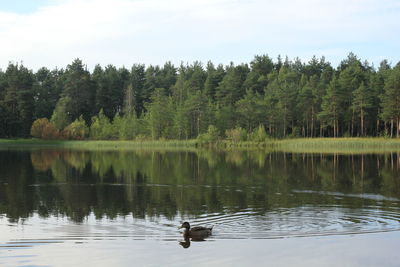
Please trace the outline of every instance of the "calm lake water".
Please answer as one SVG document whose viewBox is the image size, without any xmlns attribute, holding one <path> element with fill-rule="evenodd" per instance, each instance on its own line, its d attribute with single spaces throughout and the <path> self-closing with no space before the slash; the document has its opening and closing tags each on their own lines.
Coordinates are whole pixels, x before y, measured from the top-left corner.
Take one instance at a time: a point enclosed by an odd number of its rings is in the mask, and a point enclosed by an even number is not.
<svg viewBox="0 0 400 267">
<path fill-rule="evenodd" d="M 257 151 L 231 151 L 225 152 L 204 150 L 194 151 L 79 151 L 40 149 L 22 151 L 2 149 L 0 153 L 0 265 L 9 266 L 169 266 L 246 266 L 253 265 L 290 266 L 398 266 L 400 259 L 398 249 L 400 241 L 400 155 L 396 153 L 340 155 L 336 154 L 299 154 Z M 194 225 L 214 226 L 213 235 L 203 241 L 185 241 L 177 228 L 185 220 Z"/>
</svg>

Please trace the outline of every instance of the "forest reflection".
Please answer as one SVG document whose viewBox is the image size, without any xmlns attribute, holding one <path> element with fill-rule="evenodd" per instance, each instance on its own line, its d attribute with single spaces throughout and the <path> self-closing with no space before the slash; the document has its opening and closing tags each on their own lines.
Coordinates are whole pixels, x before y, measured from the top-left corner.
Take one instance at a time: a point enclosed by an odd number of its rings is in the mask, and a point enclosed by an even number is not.
<svg viewBox="0 0 400 267">
<path fill-rule="evenodd" d="M 344 194 L 369 194 L 380 197 L 382 207 L 392 204 L 389 199 L 400 199 L 400 158 L 398 153 L 357 155 L 319 154 L 303 154 L 256 151 L 215 151 L 209 150 L 187 151 L 125 151 L 99 152 L 56 150 L 34 150 L 32 151 L 0 151 L 0 214 L 6 214 L 10 221 L 16 221 L 32 216 L 36 213 L 43 217 L 54 216 L 66 216 L 76 222 L 81 222 L 92 213 L 98 218 L 115 218 L 119 216 L 131 216 L 138 218 L 164 216 L 171 219 L 177 216 L 195 216 L 208 213 L 235 212 L 242 209 L 255 209 L 261 213 L 272 209 L 324 204 L 357 207 L 374 204 L 377 199 L 359 198 L 339 198 L 332 194 L 293 194 L 298 191 L 333 192 Z"/>
</svg>

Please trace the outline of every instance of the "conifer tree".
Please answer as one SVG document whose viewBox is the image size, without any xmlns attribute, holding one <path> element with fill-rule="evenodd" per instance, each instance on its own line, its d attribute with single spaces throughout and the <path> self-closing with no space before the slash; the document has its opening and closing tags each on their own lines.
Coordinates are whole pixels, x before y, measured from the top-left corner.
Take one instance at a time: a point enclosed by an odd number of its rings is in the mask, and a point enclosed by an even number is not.
<svg viewBox="0 0 400 267">
<path fill-rule="evenodd" d="M 381 115 L 382 119 L 386 121 L 386 122 L 390 122 L 390 136 L 392 137 L 394 133 L 394 129 L 396 128 L 396 136 L 400 138 L 400 66 L 395 67 L 385 83 L 384 92 L 381 97 L 382 103 L 381 102 L 382 110 Z"/>
<path fill-rule="evenodd" d="M 322 111 L 318 115 L 319 118 L 325 126 L 331 126 L 333 129 L 333 136 L 338 138 L 339 132 L 339 121 L 341 117 L 342 113 L 342 107 L 343 99 L 341 94 L 341 90 L 340 86 L 336 77 L 334 76 L 333 80 L 330 83 L 327 89 L 326 95 L 323 98 L 322 107 Z"/>
<path fill-rule="evenodd" d="M 353 93 L 354 98 L 352 104 L 352 108 L 356 115 L 358 115 L 360 120 L 360 135 L 363 136 L 365 135 L 365 118 L 368 113 L 368 109 L 371 108 L 372 104 L 372 95 L 371 90 L 364 85 L 364 83 L 361 83 L 360 87 L 356 89 Z"/>
</svg>

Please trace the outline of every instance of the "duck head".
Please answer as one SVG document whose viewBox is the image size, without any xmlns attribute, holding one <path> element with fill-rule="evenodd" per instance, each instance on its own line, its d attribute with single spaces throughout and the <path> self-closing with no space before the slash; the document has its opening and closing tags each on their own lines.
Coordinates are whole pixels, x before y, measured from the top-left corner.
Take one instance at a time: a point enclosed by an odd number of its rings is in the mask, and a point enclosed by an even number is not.
<svg viewBox="0 0 400 267">
<path fill-rule="evenodd" d="M 188 222 L 184 222 L 179 228 L 179 229 L 184 228 L 187 230 L 185 231 L 189 231 L 190 227 L 190 224 Z"/>
</svg>

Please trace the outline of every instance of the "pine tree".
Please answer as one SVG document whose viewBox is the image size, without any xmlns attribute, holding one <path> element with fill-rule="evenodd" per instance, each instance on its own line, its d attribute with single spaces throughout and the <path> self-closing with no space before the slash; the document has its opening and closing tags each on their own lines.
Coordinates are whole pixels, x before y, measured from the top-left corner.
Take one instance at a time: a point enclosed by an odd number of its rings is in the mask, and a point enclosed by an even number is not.
<svg viewBox="0 0 400 267">
<path fill-rule="evenodd" d="M 297 109 L 300 115 L 303 132 L 303 136 L 312 136 L 314 127 L 315 113 L 315 105 L 316 99 L 314 95 L 313 96 L 313 91 L 309 81 L 308 82 L 304 75 L 302 78 L 304 84 L 300 90 L 298 97 Z"/>
<path fill-rule="evenodd" d="M 222 65 L 219 65 L 216 69 L 214 66 L 212 62 L 208 62 L 207 67 L 206 74 L 207 72 L 207 77 L 204 84 L 204 88 L 206 96 L 211 100 L 214 101 L 217 88 L 219 84 L 222 80 L 225 74 L 225 71 Z"/>
<path fill-rule="evenodd" d="M 322 111 L 318 115 L 319 118 L 325 126 L 331 126 L 333 129 L 333 136 L 338 138 L 339 132 L 339 121 L 341 117 L 342 113 L 343 97 L 341 94 L 341 89 L 338 81 L 334 75 L 333 79 L 330 83 L 327 89 L 326 95 L 323 98 L 322 107 Z"/>
<path fill-rule="evenodd" d="M 57 70 L 51 71 L 46 68 L 40 68 L 34 75 L 35 79 L 32 90 L 33 90 L 34 106 L 34 118 L 50 118 L 54 110 L 62 89 L 60 85 L 60 76 L 61 72 Z"/>
<path fill-rule="evenodd" d="M 278 104 L 282 113 L 282 122 L 283 134 L 284 138 L 287 134 L 287 131 L 289 127 L 293 128 L 294 124 L 295 116 L 295 110 L 296 106 L 295 102 L 297 97 L 297 75 L 287 67 L 284 64 L 281 68 L 277 77 L 277 84 L 278 88 L 277 92 L 279 101 Z"/>
<path fill-rule="evenodd" d="M 29 136 L 31 125 L 33 121 L 34 107 L 32 85 L 33 87 L 33 73 L 22 65 L 14 64 L 10 63 L 6 71 L 5 76 L 7 84 L 6 86 L 3 104 L 6 114 L 7 127 L 9 136 L 20 136 L 24 137 Z"/>
<path fill-rule="evenodd" d="M 243 65 L 235 66 L 232 64 L 227 68 L 226 74 L 222 80 L 219 84 L 216 90 L 216 98 L 218 103 L 224 106 L 232 105 L 241 98 L 242 98 L 245 93 L 244 82 L 246 79 L 249 70 L 247 65 Z"/>
<path fill-rule="evenodd" d="M 69 97 L 73 100 L 67 108 L 67 111 L 73 121 L 81 115 L 82 115 L 85 121 L 89 121 L 94 112 L 95 94 L 95 87 L 94 83 L 91 79 L 90 74 L 85 68 L 81 60 L 77 59 L 72 62 L 72 64 L 68 65 L 65 74 L 65 79 L 62 97 Z"/>
<path fill-rule="evenodd" d="M 352 104 L 352 108 L 356 115 L 358 115 L 360 120 L 360 135 L 363 136 L 365 135 L 365 118 L 368 113 L 368 109 L 371 108 L 372 104 L 372 99 L 373 101 L 371 90 L 364 85 L 364 83 L 361 83 L 360 87 L 356 89 L 353 93 L 354 98 Z"/>
<path fill-rule="evenodd" d="M 263 99 L 261 95 L 254 93 L 251 89 L 246 91 L 246 95 L 241 99 L 236 102 L 235 106 L 237 111 L 238 117 L 238 124 L 246 129 L 247 132 L 250 132 L 264 121 L 263 118 L 263 112 L 262 99 Z"/>
<path fill-rule="evenodd" d="M 391 73 L 388 78 L 384 88 L 384 92 L 381 98 L 382 102 L 381 103 L 382 108 L 381 117 L 385 122 L 390 122 L 391 127 L 390 131 L 390 135 L 392 138 L 394 128 L 397 128 L 396 135 L 398 137 L 400 137 L 400 66 L 396 66 Z"/>
</svg>

